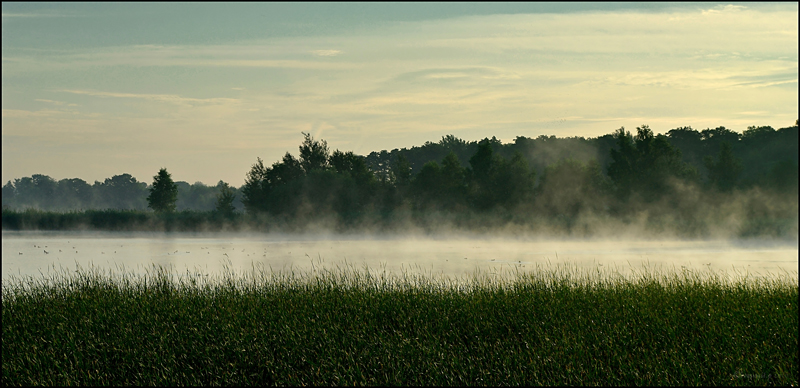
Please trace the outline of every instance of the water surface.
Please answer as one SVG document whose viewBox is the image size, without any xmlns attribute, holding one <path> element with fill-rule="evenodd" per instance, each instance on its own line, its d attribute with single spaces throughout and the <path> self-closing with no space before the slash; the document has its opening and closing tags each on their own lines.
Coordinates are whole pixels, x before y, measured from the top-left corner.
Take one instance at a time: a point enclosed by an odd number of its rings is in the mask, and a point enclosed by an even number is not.
<svg viewBox="0 0 800 388">
<path fill-rule="evenodd" d="M 254 267 L 299 271 L 347 266 L 398 273 L 408 271 L 456 277 L 468 276 L 476 271 L 502 273 L 514 268 L 525 271 L 561 264 L 569 264 L 581 268 L 628 273 L 646 267 L 662 271 L 684 269 L 722 271 L 760 275 L 791 273 L 796 277 L 798 265 L 798 248 L 795 242 L 739 240 L 688 241 L 684 240 L 650 241 L 537 240 L 461 238 L 374 238 L 297 235 L 235 235 L 178 233 L 44 232 L 22 232 L 2 231 L 2 271 L 4 280 L 11 276 L 39 275 L 63 268 L 74 270 L 78 266 L 144 272 L 154 264 L 174 267 L 178 272 L 197 271 L 208 274 L 221 273 L 226 265 L 236 271 L 247 271 Z"/>
</svg>

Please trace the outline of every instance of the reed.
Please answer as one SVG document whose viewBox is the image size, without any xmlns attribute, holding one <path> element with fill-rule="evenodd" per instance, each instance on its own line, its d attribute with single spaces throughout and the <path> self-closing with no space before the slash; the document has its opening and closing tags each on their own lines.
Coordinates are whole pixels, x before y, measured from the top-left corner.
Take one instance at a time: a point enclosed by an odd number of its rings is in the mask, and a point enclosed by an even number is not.
<svg viewBox="0 0 800 388">
<path fill-rule="evenodd" d="M 565 265 L 507 274 L 476 273 L 467 278 L 446 278 L 410 272 L 396 274 L 349 266 L 303 272 L 255 267 L 239 274 L 229 269 L 215 275 L 154 266 L 142 275 L 125 270 L 103 271 L 95 268 L 53 271 L 39 277 L 10 278 L 2 283 L 2 385 L 353 385 L 556 385 L 798 385 L 798 293 L 796 273 L 770 277 L 688 271 L 662 272 L 645 269 L 630 276 L 581 270 Z"/>
</svg>

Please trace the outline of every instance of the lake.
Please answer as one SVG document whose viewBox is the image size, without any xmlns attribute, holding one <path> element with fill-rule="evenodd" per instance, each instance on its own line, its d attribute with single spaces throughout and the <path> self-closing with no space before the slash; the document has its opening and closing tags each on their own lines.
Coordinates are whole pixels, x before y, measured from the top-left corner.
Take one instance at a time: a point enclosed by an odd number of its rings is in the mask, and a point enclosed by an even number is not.
<svg viewBox="0 0 800 388">
<path fill-rule="evenodd" d="M 323 267 L 329 269 L 346 266 L 398 273 L 406 271 L 455 277 L 467 277 L 477 271 L 489 273 L 507 273 L 510 268 L 528 271 L 541 267 L 567 264 L 586 269 L 595 269 L 626 274 L 646 267 L 666 271 L 686 269 L 747 273 L 757 276 L 770 276 L 787 272 L 796 278 L 798 267 L 798 245 L 793 241 L 725 240 L 670 240 L 666 241 L 638 240 L 605 241 L 593 240 L 550 240 L 449 237 L 438 238 L 333 236 L 258 234 L 241 235 L 225 234 L 78 232 L 35 232 L 2 231 L 2 271 L 4 281 L 11 276 L 39 276 L 63 268 L 74 270 L 76 266 L 115 270 L 121 268 L 142 274 L 154 264 L 174 267 L 177 272 L 196 271 L 206 274 L 222 273 L 226 265 L 237 272 L 250 270 L 254 267 L 302 271 Z"/>
</svg>

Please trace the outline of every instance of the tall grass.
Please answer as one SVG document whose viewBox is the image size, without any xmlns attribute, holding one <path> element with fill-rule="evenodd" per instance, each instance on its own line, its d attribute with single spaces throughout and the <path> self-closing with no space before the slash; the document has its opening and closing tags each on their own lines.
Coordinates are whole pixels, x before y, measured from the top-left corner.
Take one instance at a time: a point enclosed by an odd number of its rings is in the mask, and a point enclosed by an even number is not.
<svg viewBox="0 0 800 388">
<path fill-rule="evenodd" d="M 396 274 L 349 267 L 306 272 L 274 271 L 258 268 L 240 274 L 229 270 L 215 276 L 193 272 L 179 274 L 170 268 L 152 267 L 146 274 L 90 268 L 56 272 L 40 277 L 13 278 L 3 282 L 2 317 L 3 385 L 213 385 L 224 384 L 261 385 L 395 385 L 522 385 L 587 384 L 597 385 L 798 385 L 798 293 L 796 273 L 771 278 L 724 275 L 710 272 L 655 272 L 648 269 L 631 276 L 585 271 L 566 265 L 503 277 L 480 272 L 468 279 L 444 278 L 407 272 Z"/>
</svg>

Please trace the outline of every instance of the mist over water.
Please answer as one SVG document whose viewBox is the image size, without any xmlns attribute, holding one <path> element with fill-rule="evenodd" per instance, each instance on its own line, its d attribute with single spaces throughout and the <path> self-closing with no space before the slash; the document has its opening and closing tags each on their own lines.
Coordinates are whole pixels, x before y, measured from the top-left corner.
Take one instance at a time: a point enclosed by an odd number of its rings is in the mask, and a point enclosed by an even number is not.
<svg viewBox="0 0 800 388">
<path fill-rule="evenodd" d="M 615 240 L 569 239 L 491 238 L 466 235 L 449 235 L 440 237 L 339 235 L 236 234 L 77 232 L 20 232 L 2 231 L 2 269 L 4 282 L 11 277 L 46 275 L 51 272 L 93 267 L 106 271 L 144 273 L 154 265 L 170 267 L 178 273 L 218 274 L 228 269 L 241 273 L 261 268 L 265 270 L 307 272 L 323 269 L 334 270 L 348 267 L 375 272 L 422 274 L 464 279 L 477 272 L 500 276 L 562 265 L 611 274 L 618 273 L 626 275 L 645 270 L 671 272 L 685 270 L 722 272 L 734 276 L 776 276 L 788 274 L 797 279 L 798 247 L 795 241 L 765 240 L 651 240 L 633 239 Z"/>
</svg>

